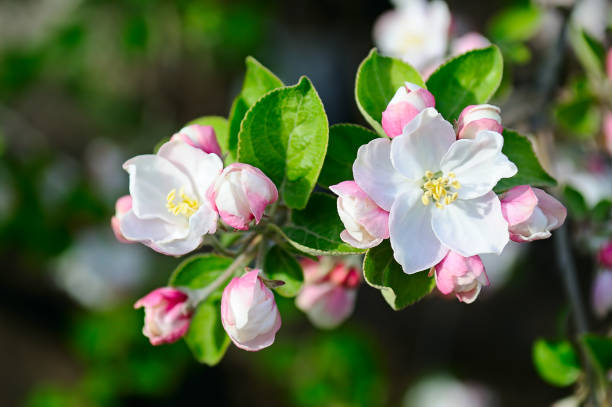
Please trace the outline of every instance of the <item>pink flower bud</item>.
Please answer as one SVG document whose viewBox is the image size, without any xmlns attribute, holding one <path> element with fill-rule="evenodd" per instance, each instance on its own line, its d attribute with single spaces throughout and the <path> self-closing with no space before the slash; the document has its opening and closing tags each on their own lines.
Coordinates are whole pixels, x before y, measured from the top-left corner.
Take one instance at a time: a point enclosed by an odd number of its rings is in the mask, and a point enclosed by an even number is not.
<svg viewBox="0 0 612 407">
<path fill-rule="evenodd" d="M 229 336 L 236 346 L 247 351 L 257 351 L 269 346 L 274 342 L 275 336 L 281 325 L 281 320 L 272 291 L 264 285 L 263 281 L 258 276 L 260 270 L 254 269 L 239 277 L 233 278 L 223 291 L 221 307 L 221 317 L 223 326 Z"/>
<path fill-rule="evenodd" d="M 596 315 L 601 318 L 605 317 L 612 307 L 612 271 L 606 270 L 599 273 L 594 280 L 592 290 L 592 305 Z"/>
<path fill-rule="evenodd" d="M 504 194 L 501 200 L 502 213 L 509 226 L 510 237 L 513 241 L 522 242 L 545 239 L 551 236 L 551 231 L 558 228 L 564 223 L 567 213 L 566 208 L 556 199 L 542 190 L 537 188 L 533 188 L 528 185 L 523 185 L 512 188 Z"/>
<path fill-rule="evenodd" d="M 120 229 L 120 220 L 125 214 L 131 210 L 132 206 L 132 199 L 130 195 L 126 195 L 119 198 L 116 202 L 115 208 L 116 210 L 115 215 L 111 219 L 111 226 L 117 240 L 122 243 L 135 243 L 132 241 L 127 239 L 123 234 Z"/>
<path fill-rule="evenodd" d="M 488 47 L 491 43 L 487 38 L 476 32 L 469 32 L 453 40 L 451 44 L 451 54 L 453 56 L 462 54 L 472 50 L 477 49 Z"/>
<path fill-rule="evenodd" d="M 612 155 L 612 111 L 606 111 L 604 115 L 603 124 L 603 130 L 605 147 L 608 154 Z"/>
<path fill-rule="evenodd" d="M 479 105 L 471 105 L 466 107 L 459 116 L 457 124 L 457 139 L 474 139 L 479 131 L 486 130 L 494 131 L 501 134 L 503 130 L 501 123 L 501 111 L 499 107 L 487 104 L 483 104 Z"/>
<path fill-rule="evenodd" d="M 226 223 L 236 229 L 247 230 L 249 222 L 254 219 L 256 223 L 260 221 L 264 213 L 266 206 L 278 200 L 278 191 L 273 182 L 259 169 L 250 165 L 241 163 L 235 163 L 227 166 L 208 191 L 208 197 L 212 205 Z"/>
<path fill-rule="evenodd" d="M 478 296 L 482 286 L 489 286 L 489 281 L 482 262 L 479 256 L 464 257 L 453 251 L 449 251 L 442 261 L 435 266 L 435 277 L 438 290 L 445 295 L 454 293 L 459 301 L 466 303 L 472 303 Z"/>
<path fill-rule="evenodd" d="M 305 259 L 301 261 L 305 277 L 305 283 L 300 293 L 296 299 L 296 306 L 303 311 L 314 325 L 320 328 L 328 329 L 336 327 L 352 314 L 355 303 L 357 289 L 361 279 L 359 269 L 351 267 L 343 260 L 337 260 L 331 257 L 323 257 L 317 262 L 309 259 Z"/>
<path fill-rule="evenodd" d="M 135 303 L 134 308 L 145 307 L 145 324 L 143 330 L 143 334 L 149 338 L 151 344 L 155 346 L 176 341 L 185 335 L 189 327 L 194 308 L 189 304 L 189 295 L 179 289 L 168 287 L 164 287 L 156 289 L 139 300 Z"/>
<path fill-rule="evenodd" d="M 205 126 L 194 124 L 182 128 L 179 132 L 174 134 L 171 139 L 172 141 L 179 140 L 184 142 L 207 153 L 213 153 L 222 158 L 222 154 L 213 126 Z"/>
<path fill-rule="evenodd" d="M 608 268 L 612 268 L 612 241 L 607 242 L 604 246 L 600 248 L 598 255 L 598 259 L 601 264 L 605 267 Z"/>
<path fill-rule="evenodd" d="M 329 187 L 338 197 L 337 203 L 338 213 L 346 229 L 342 232 L 340 236 L 343 241 L 355 247 L 364 249 L 373 247 L 379 244 L 384 239 L 389 238 L 389 213 L 381 208 L 353 181 L 345 181 Z"/>
<path fill-rule="evenodd" d="M 392 138 L 401 135 L 406 124 L 407 124 L 423 110 L 429 107 L 435 107 L 435 100 L 433 95 L 427 90 L 407 81 L 405 85 L 399 88 L 389 103 L 386 109 L 382 114 L 382 119 L 381 121 L 383 129 L 388 136 Z"/>
</svg>

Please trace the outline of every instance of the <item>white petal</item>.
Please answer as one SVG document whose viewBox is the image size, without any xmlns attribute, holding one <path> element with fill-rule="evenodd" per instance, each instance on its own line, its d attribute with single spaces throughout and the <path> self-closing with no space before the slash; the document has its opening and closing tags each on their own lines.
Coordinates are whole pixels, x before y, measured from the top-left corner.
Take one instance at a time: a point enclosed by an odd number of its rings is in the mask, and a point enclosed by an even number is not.
<svg viewBox="0 0 612 407">
<path fill-rule="evenodd" d="M 435 234 L 445 246 L 466 257 L 484 253 L 494 253 L 501 254 L 509 239 L 508 226 L 502 215 L 500 201 L 495 193 L 489 192 L 483 196 L 469 200 L 458 200 L 442 208 L 436 208 L 432 210 L 432 224 Z"/>
<path fill-rule="evenodd" d="M 146 219 L 138 218 L 132 210 L 123 215 L 120 221 L 121 232 L 127 239 L 145 243 L 146 242 L 161 241 L 170 239 L 183 238 L 189 233 L 187 227 L 181 227 L 158 218 Z"/>
<path fill-rule="evenodd" d="M 440 262 L 449 250 L 444 247 L 432 229 L 431 218 L 432 204 L 426 206 L 420 201 L 421 190 L 414 190 L 403 194 L 396 199 L 390 211 L 390 240 L 395 259 L 402 266 L 405 273 L 412 274 L 429 268 Z"/>
<path fill-rule="evenodd" d="M 474 139 L 463 139 L 455 141 L 442 160 L 441 168 L 444 173 L 454 172 L 462 187 L 458 191 L 459 199 L 472 199 L 490 192 L 501 178 L 508 178 L 516 174 L 518 168 L 501 152 L 504 140 L 502 135 L 493 131 L 481 130 Z"/>
<path fill-rule="evenodd" d="M 193 193 L 189 178 L 168 160 L 155 155 L 139 155 L 125 162 L 122 167 L 130 174 L 129 189 L 133 199 L 132 207 L 138 218 L 145 219 L 160 218 L 169 223 L 186 225 L 184 218 L 170 213 L 167 208 L 167 194 L 173 189 L 179 190 L 185 186 L 185 192 L 189 195 Z"/>
<path fill-rule="evenodd" d="M 378 138 L 359 148 L 356 159 L 353 165 L 353 174 L 356 182 L 379 206 L 388 211 L 391 207 L 396 196 L 400 194 L 405 189 L 405 185 L 410 185 L 410 181 L 403 176 L 392 166 L 390 157 L 391 147 L 391 141 L 388 139 Z"/>
<path fill-rule="evenodd" d="M 456 138 L 452 125 L 447 121 L 433 108 L 426 108 L 404 127 L 403 134 L 393 139 L 391 150 L 391 160 L 394 167 L 409 179 L 420 180 L 427 171 L 437 172 L 440 168 L 440 161 Z"/>
<path fill-rule="evenodd" d="M 205 198 L 207 190 L 221 172 L 223 165 L 219 157 L 215 154 L 208 154 L 197 148 L 193 147 L 186 143 L 179 141 L 173 141 L 163 144 L 158 152 L 158 156 L 165 158 L 190 177 L 194 187 L 201 201 Z"/>
</svg>

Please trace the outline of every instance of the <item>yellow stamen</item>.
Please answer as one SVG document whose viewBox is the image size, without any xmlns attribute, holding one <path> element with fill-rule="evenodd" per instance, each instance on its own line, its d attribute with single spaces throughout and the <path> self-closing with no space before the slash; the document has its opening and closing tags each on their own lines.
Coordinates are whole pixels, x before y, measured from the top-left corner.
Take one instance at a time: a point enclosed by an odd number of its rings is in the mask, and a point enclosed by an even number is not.
<svg viewBox="0 0 612 407">
<path fill-rule="evenodd" d="M 169 212 L 176 216 L 182 215 L 188 217 L 192 215 L 198 210 L 200 205 L 197 199 L 190 199 L 184 191 L 184 186 L 179 191 L 179 195 L 181 199 L 180 203 L 175 203 L 176 195 L 176 189 L 173 189 L 168 193 L 166 206 Z"/>
<path fill-rule="evenodd" d="M 444 208 L 445 205 L 449 205 L 458 198 L 458 193 L 455 191 L 461 188 L 460 183 L 455 179 L 456 175 L 452 172 L 448 173 L 446 176 L 442 176 L 441 172 L 435 173 L 428 170 L 423 178 L 424 182 L 422 186 L 423 194 L 421 200 L 426 207 L 432 200 L 437 208 Z"/>
</svg>

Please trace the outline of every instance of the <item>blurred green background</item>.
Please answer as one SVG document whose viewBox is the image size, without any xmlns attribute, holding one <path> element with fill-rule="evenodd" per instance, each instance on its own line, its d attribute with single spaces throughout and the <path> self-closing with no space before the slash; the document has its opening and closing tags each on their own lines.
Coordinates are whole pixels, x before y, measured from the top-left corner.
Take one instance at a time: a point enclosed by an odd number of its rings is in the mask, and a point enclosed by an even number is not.
<svg viewBox="0 0 612 407">
<path fill-rule="evenodd" d="M 142 334 L 142 311 L 132 310 L 132 303 L 153 288 L 162 285 L 179 260 L 163 257 L 144 247 L 117 243 L 108 224 L 116 198 L 127 192 L 127 177 L 120 165 L 130 156 L 151 151 L 154 145 L 192 119 L 204 115 L 227 116 L 232 99 L 240 89 L 246 55 L 253 55 L 287 83 L 294 83 L 301 74 L 309 75 L 323 99 L 331 123 L 363 122 L 353 100 L 353 85 L 356 68 L 372 46 L 371 28 L 376 17 L 391 6 L 386 1 L 366 0 L 279 1 L 213 0 L 0 0 L 0 255 L 2 261 L 0 311 L 0 405 L 37 407 L 214 405 L 219 406 L 435 406 L 422 401 L 446 391 L 459 407 L 466 393 L 479 398 L 487 406 L 547 405 L 568 393 L 542 383 L 531 364 L 531 345 L 535 338 L 564 335 L 566 315 L 561 287 L 552 260 L 552 242 L 536 242 L 522 253 L 512 272 L 469 307 L 435 295 L 401 312 L 393 312 L 376 290 L 361 286 L 355 315 L 336 332 L 318 332 L 288 300 L 279 300 L 284 324 L 273 347 L 255 354 L 231 348 L 222 363 L 213 369 L 196 363 L 183 342 L 154 349 Z M 450 9 L 475 29 L 483 29 L 491 15 L 510 2 L 449 1 Z"/>
</svg>

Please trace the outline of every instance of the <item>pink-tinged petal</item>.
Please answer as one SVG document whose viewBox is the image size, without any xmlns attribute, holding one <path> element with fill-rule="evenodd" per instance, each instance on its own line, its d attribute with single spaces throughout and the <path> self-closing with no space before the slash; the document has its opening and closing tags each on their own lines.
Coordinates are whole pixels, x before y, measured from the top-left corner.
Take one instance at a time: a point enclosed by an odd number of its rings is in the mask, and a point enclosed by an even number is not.
<svg viewBox="0 0 612 407">
<path fill-rule="evenodd" d="M 132 207 L 132 198 L 130 195 L 126 195 L 121 197 L 116 201 L 115 210 L 116 210 L 116 214 L 121 215 L 128 212 Z"/>
<path fill-rule="evenodd" d="M 230 226 L 235 229 L 240 230 L 244 230 L 244 231 L 248 230 L 248 224 L 254 217 L 250 217 L 244 218 L 225 211 L 220 211 L 219 214 L 223 221 Z"/>
<path fill-rule="evenodd" d="M 324 296 L 334 289 L 337 285 L 327 282 L 316 284 L 309 284 L 304 286 L 300 293 L 296 298 L 296 303 L 297 307 L 303 311 L 309 309 L 318 301 Z"/>
<path fill-rule="evenodd" d="M 477 298 L 481 290 L 481 286 L 482 285 L 478 284 L 471 289 L 466 291 L 456 292 L 456 296 L 459 301 L 468 304 L 473 303 Z"/>
<path fill-rule="evenodd" d="M 242 182 L 251 211 L 255 218 L 256 223 L 259 223 L 267 206 L 277 201 L 278 197 L 278 191 L 274 183 L 259 169 L 247 164 L 236 163 L 232 165 L 243 170 Z"/>
<path fill-rule="evenodd" d="M 435 98 L 433 94 L 426 89 L 422 88 L 420 88 L 415 90 L 416 95 L 420 98 L 425 108 L 429 107 L 434 108 L 435 106 Z"/>
<path fill-rule="evenodd" d="M 182 291 L 171 287 L 163 287 L 153 291 L 135 303 L 134 308 L 145 307 L 145 324 L 143 328 L 143 334 L 148 337 L 152 345 L 156 346 L 161 344 L 174 342 L 186 334 L 190 323 L 193 312 L 193 307 L 188 303 L 189 295 Z"/>
<path fill-rule="evenodd" d="M 479 105 L 471 105 L 466 107 L 459 116 L 457 123 L 457 139 L 474 139 L 478 133 L 483 130 L 493 131 L 501 134 L 503 130 L 502 124 L 501 111 L 499 107 L 487 104 L 483 104 Z"/>
<path fill-rule="evenodd" d="M 485 48 L 489 46 L 490 42 L 487 38 L 476 32 L 468 32 L 462 36 L 457 38 L 452 42 L 451 47 L 451 56 L 459 55 L 475 49 Z"/>
<path fill-rule="evenodd" d="M 606 149 L 608 154 L 612 155 L 612 112 L 608 111 L 604 114 L 603 126 L 604 140 Z"/>
<path fill-rule="evenodd" d="M 135 309 L 142 307 L 151 306 L 155 306 L 160 304 L 165 301 L 169 302 L 174 304 L 186 301 L 188 299 L 188 295 L 182 291 L 171 287 L 162 287 L 154 290 L 136 302 L 134 306 Z"/>
<path fill-rule="evenodd" d="M 340 237 L 342 241 L 348 244 L 353 247 L 360 249 L 368 249 L 376 246 L 380 244 L 383 240 L 383 239 L 372 236 L 368 236 L 364 238 L 360 238 L 358 239 L 353 236 L 349 231 L 345 229 L 341 232 Z"/>
<path fill-rule="evenodd" d="M 368 195 L 359 187 L 355 181 L 344 181 L 336 185 L 332 185 L 328 188 L 337 195 L 341 197 L 346 196 L 353 196 L 362 199 L 369 199 Z"/>
<path fill-rule="evenodd" d="M 466 138 L 471 139 L 475 138 L 478 133 L 483 130 L 488 130 L 496 132 L 501 134 L 503 131 L 503 127 L 500 123 L 495 120 L 491 119 L 480 119 L 471 122 L 464 126 L 460 132 L 458 132 L 458 138 Z"/>
<path fill-rule="evenodd" d="M 368 213 L 364 213 L 363 216 L 357 219 L 366 229 L 370 234 L 378 238 L 385 239 L 389 238 L 389 213 L 381 208 L 378 207 Z"/>
<path fill-rule="evenodd" d="M 548 220 L 548 231 L 554 230 L 562 226 L 565 221 L 567 214 L 567 210 L 563 204 L 555 198 L 539 188 L 533 188 L 533 190 L 538 199 L 538 206 L 542 211 Z"/>
<path fill-rule="evenodd" d="M 298 308 L 305 312 L 312 323 L 319 328 L 328 329 L 335 327 L 344 321 L 353 312 L 356 295 L 356 290 L 347 288 L 330 283 L 323 283 L 305 287 L 296 299 L 296 304 Z"/>
<path fill-rule="evenodd" d="M 465 257 L 451 250 L 444 259 L 435 266 L 435 274 L 436 284 L 439 291 L 446 295 L 454 293 L 458 300 L 465 303 L 471 303 L 476 299 L 480 291 L 482 285 L 489 285 L 488 278 L 484 269 L 484 266 L 479 256 Z"/>
<path fill-rule="evenodd" d="M 114 215 L 111 219 L 111 227 L 114 234 L 116 238 L 119 242 L 127 244 L 134 243 L 136 242 L 129 240 L 121 233 L 120 224 L 120 219 L 115 216 Z"/>
<path fill-rule="evenodd" d="M 222 154 L 213 126 L 204 126 L 195 124 L 195 125 L 186 126 L 177 133 L 173 135 L 172 140 L 179 140 L 184 142 L 207 153 L 212 153 L 221 157 Z"/>
<path fill-rule="evenodd" d="M 512 188 L 503 195 L 501 202 L 502 213 L 507 222 L 511 226 L 524 222 L 531 216 L 538 203 L 538 199 L 533 189 L 528 185 L 521 185 Z"/>
<path fill-rule="evenodd" d="M 612 48 L 608 49 L 606 60 L 606 68 L 607 76 L 610 81 L 612 81 Z"/>
<path fill-rule="evenodd" d="M 420 111 L 408 102 L 399 102 L 401 103 L 390 104 L 382 114 L 382 119 L 381 121 L 383 129 L 387 135 L 391 138 L 401 135 L 406 124 L 408 124 L 413 118 L 417 116 Z"/>
</svg>

